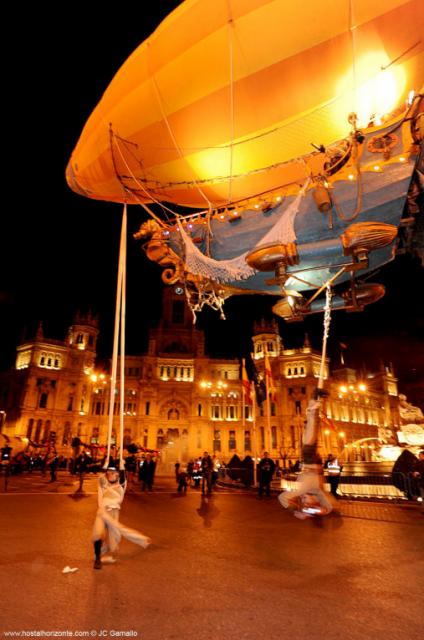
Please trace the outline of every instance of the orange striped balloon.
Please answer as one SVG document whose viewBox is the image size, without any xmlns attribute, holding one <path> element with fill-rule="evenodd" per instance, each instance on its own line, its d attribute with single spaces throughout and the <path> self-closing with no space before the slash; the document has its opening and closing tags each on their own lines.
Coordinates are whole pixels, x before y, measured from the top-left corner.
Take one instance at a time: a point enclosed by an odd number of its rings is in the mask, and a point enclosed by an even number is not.
<svg viewBox="0 0 424 640">
<path fill-rule="evenodd" d="M 351 128 L 347 119 L 350 112 L 356 112 L 359 126 L 366 126 L 371 117 L 379 118 L 404 105 L 412 91 L 422 91 L 424 74 L 424 4 L 423 0 L 306 0 L 297 3 L 284 0 L 186 0 L 162 22 L 153 34 L 139 46 L 118 71 L 85 126 L 67 167 L 67 180 L 72 189 L 91 198 L 112 201 L 145 202 L 164 201 L 195 207 L 223 206 L 298 181 L 303 184 L 306 170 L 301 157 L 313 151 L 310 143 L 328 145 L 347 136 Z"/>
</svg>

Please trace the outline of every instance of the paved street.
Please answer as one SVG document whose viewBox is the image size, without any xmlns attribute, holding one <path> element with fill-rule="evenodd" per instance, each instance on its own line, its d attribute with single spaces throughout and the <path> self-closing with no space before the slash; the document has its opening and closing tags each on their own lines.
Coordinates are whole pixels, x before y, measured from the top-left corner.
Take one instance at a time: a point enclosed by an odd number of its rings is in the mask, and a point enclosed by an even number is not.
<svg viewBox="0 0 424 640">
<path fill-rule="evenodd" d="M 185 638 L 278 639 L 375 640 L 414 639 L 422 638 L 422 603 L 424 564 L 424 518 L 417 508 L 406 505 L 342 502 L 339 514 L 320 520 L 299 521 L 280 507 L 276 498 L 257 500 L 255 494 L 228 489 L 218 490 L 210 500 L 204 500 L 193 489 L 185 496 L 178 495 L 171 479 L 158 478 L 154 494 L 127 493 L 120 521 L 149 535 L 154 542 L 146 551 L 123 540 L 118 562 L 94 572 L 90 534 L 96 508 L 95 477 L 85 482 L 85 496 L 76 495 L 77 481 L 63 472 L 58 483 L 47 484 L 48 476 L 12 478 L 7 494 L 0 492 L 1 523 L 1 629 L 5 638 L 8 631 L 46 631 L 71 632 L 79 637 L 133 637 L 154 640 Z M 74 574 L 61 574 L 66 565 L 79 568 Z"/>
</svg>

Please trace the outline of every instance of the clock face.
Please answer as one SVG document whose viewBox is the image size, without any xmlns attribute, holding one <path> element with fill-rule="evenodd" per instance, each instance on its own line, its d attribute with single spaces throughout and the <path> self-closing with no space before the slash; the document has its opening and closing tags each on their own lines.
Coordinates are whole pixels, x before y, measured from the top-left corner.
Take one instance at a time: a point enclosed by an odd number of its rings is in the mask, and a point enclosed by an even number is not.
<svg viewBox="0 0 424 640">
<path fill-rule="evenodd" d="M 183 288 L 180 286 L 176 286 L 174 290 L 176 295 L 182 295 L 184 292 Z"/>
</svg>

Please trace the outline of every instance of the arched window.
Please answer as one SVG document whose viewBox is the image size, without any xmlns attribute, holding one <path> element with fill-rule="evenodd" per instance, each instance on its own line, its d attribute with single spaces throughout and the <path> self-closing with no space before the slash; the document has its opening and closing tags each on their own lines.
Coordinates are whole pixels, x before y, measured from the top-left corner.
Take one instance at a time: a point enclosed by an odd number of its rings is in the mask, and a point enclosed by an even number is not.
<svg viewBox="0 0 424 640">
<path fill-rule="evenodd" d="M 42 393 L 40 394 L 39 403 L 39 408 L 45 408 L 47 407 L 47 403 L 48 395 L 47 393 Z"/>
<path fill-rule="evenodd" d="M 247 420 L 252 420 L 252 406 L 247 405 L 246 404 L 244 408 L 245 418 Z"/>
<path fill-rule="evenodd" d="M 227 420 L 234 420 L 237 418 L 236 411 L 236 406 L 232 405 L 227 405 L 226 410 L 226 416 Z"/>
<path fill-rule="evenodd" d="M 43 441 L 45 441 L 46 442 L 49 438 L 51 427 L 51 421 L 49 420 L 47 420 L 45 424 L 44 430 Z"/>
<path fill-rule="evenodd" d="M 180 416 L 180 414 L 179 410 L 173 407 L 170 409 L 169 410 L 167 415 L 168 419 L 169 420 L 179 420 Z"/>
<path fill-rule="evenodd" d="M 62 441 L 62 445 L 66 446 L 70 444 L 71 440 L 71 427 L 70 422 L 66 422 L 64 426 Z"/>
<path fill-rule="evenodd" d="M 38 420 L 37 423 L 34 438 L 35 442 L 38 443 L 40 442 L 41 432 L 43 420 Z"/>
<path fill-rule="evenodd" d="M 34 419 L 30 418 L 32 419 L 29 419 L 27 429 L 26 437 L 29 439 L 31 439 L 32 432 L 34 423 Z"/>
<path fill-rule="evenodd" d="M 245 451 L 251 451 L 251 435 L 250 430 L 245 430 L 244 433 L 244 447 Z"/>
<path fill-rule="evenodd" d="M 216 404 L 212 404 L 211 407 L 211 419 L 214 420 L 221 420 L 222 418 L 222 409 L 221 405 Z"/>
<path fill-rule="evenodd" d="M 214 430 L 214 434 L 213 447 L 214 451 L 221 451 L 221 434 L 220 430 Z"/>
</svg>

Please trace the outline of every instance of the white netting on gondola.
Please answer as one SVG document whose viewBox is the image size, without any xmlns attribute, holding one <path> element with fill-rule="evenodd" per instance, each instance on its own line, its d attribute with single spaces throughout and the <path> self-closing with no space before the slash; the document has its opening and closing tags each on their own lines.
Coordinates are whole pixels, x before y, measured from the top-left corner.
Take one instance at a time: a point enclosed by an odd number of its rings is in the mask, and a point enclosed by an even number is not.
<svg viewBox="0 0 424 640">
<path fill-rule="evenodd" d="M 294 227 L 294 221 L 299 209 L 301 199 L 304 195 L 311 180 L 308 179 L 295 199 L 283 213 L 275 224 L 255 246 L 256 247 L 271 244 L 287 244 L 296 241 L 296 235 Z"/>
<path fill-rule="evenodd" d="M 255 270 L 247 265 L 245 259 L 248 252 L 228 260 L 216 260 L 203 254 L 194 244 L 181 225 L 179 225 L 180 234 L 185 248 L 185 260 L 187 271 L 216 282 L 225 283 L 249 278 L 255 274 Z M 263 245 L 279 243 L 284 244 L 293 243 L 296 239 L 294 221 L 299 209 L 301 199 L 307 190 L 310 180 L 308 179 L 295 199 L 283 213 L 274 225 L 254 247 L 259 247 Z"/>
<path fill-rule="evenodd" d="M 239 256 L 229 260 L 218 261 L 203 254 L 193 243 L 191 239 L 186 233 L 181 224 L 179 227 L 181 235 L 185 248 L 185 259 L 186 267 L 189 272 L 217 282 L 225 283 L 230 281 L 246 279 L 254 275 L 255 270 L 248 266 L 245 260 L 246 252 Z"/>
</svg>

